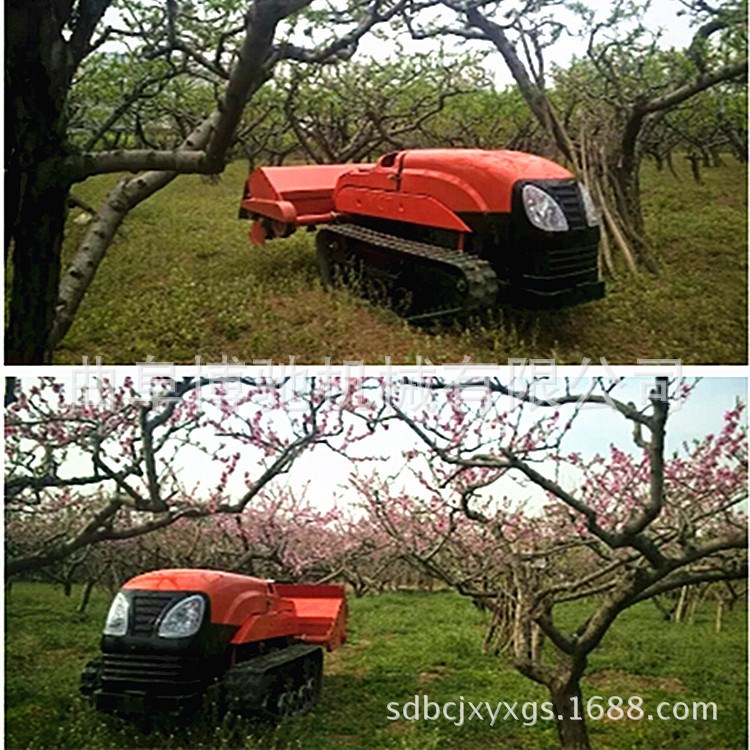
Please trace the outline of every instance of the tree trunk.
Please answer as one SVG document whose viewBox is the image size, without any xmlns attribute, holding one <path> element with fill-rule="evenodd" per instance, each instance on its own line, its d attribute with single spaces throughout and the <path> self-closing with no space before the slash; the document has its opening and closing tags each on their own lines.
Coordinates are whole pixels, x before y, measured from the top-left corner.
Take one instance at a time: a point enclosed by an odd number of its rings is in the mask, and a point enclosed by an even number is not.
<svg viewBox="0 0 750 750">
<path fill-rule="evenodd" d="M 86 583 L 83 592 L 82 597 L 78 609 L 78 614 L 84 614 L 88 606 L 95 583 L 95 579 L 89 579 Z"/>
<path fill-rule="evenodd" d="M 19 199 L 21 205 L 16 225 L 10 232 L 12 239 L 12 281 L 5 342 L 6 362 L 10 364 L 45 364 L 51 360 L 46 344 L 48 335 L 52 328 L 59 284 L 62 240 L 66 216 L 69 187 L 54 174 L 54 168 L 49 162 L 25 173 L 20 180 L 23 184 Z"/>
<path fill-rule="evenodd" d="M 682 622 L 684 618 L 685 611 L 688 597 L 688 593 L 690 589 L 687 585 L 681 589 L 677 607 L 674 618 L 675 622 Z"/>
<path fill-rule="evenodd" d="M 633 234 L 642 238 L 644 231 L 640 194 L 639 166 L 635 164 L 629 165 L 624 164 L 612 170 L 612 184 L 617 210 L 623 220 L 629 234 Z"/>
<path fill-rule="evenodd" d="M 571 677 L 554 683 L 549 688 L 555 714 L 557 718 L 556 726 L 562 750 L 591 750 L 585 717 L 585 711 L 579 679 Z"/>
<path fill-rule="evenodd" d="M 723 615 L 723 609 L 724 603 L 723 599 L 720 594 L 717 599 L 717 606 L 715 622 L 715 631 L 717 634 L 721 632 L 722 627 Z"/>
<path fill-rule="evenodd" d="M 6 3 L 6 98 L 10 112 L 6 124 L 6 185 L 11 203 L 6 215 L 13 227 L 6 234 L 6 255 L 13 246 L 13 281 L 6 338 L 6 364 L 43 364 L 49 362 L 54 346 L 63 338 L 103 256 L 126 212 L 174 178 L 175 171 L 150 172 L 120 183 L 92 222 L 78 254 L 60 289 L 60 256 L 69 190 L 72 182 L 102 170 L 94 165 L 79 171 L 94 155 L 75 160 L 66 139 L 67 97 L 77 63 L 88 53 L 87 25 L 92 31 L 108 3 L 76 3 L 74 16 L 83 31 L 76 39 L 77 25 L 68 43 L 62 30 L 72 11 L 72 3 L 50 3 L 45 0 Z M 206 159 L 209 171 L 219 171 L 246 102 L 270 75 L 268 64 L 277 22 L 308 5 L 310 0 L 259 1 L 249 4 L 245 35 L 223 97 L 216 111 L 197 131 L 206 130 Z M 123 169 L 141 169 L 141 163 L 123 158 Z M 158 154 L 167 164 L 175 163 L 173 154 Z M 182 151 L 196 149 L 190 142 Z M 110 157 L 107 168 L 115 168 Z M 161 169 L 180 169 L 172 165 Z"/>
<path fill-rule="evenodd" d="M 50 361 L 45 341 L 52 326 L 60 273 L 60 254 L 71 179 L 61 165 L 66 152 L 65 129 L 65 110 L 69 82 L 68 55 L 49 6 L 41 2 L 6 4 L 6 172 L 6 261 L 10 255 L 12 263 L 12 278 L 5 339 L 5 360 L 7 364 L 42 364 Z"/>
<path fill-rule="evenodd" d="M 692 174 L 694 179 L 697 184 L 702 184 L 702 180 L 700 166 L 700 156 L 695 153 L 691 154 L 688 154 L 686 158 L 690 162 Z"/>
<path fill-rule="evenodd" d="M 674 163 L 672 152 L 671 151 L 667 153 L 666 161 L 671 173 L 675 178 L 679 179 Z"/>
<path fill-rule="evenodd" d="M 723 131 L 729 141 L 733 153 L 736 158 L 743 163 L 748 163 L 748 144 L 747 137 L 738 133 L 737 130 L 730 126 L 728 126 Z"/>
<path fill-rule="evenodd" d="M 610 164 L 608 169 L 610 186 L 614 199 L 614 206 L 628 240 L 638 258 L 654 274 L 658 269 L 652 250 L 648 241 L 642 212 L 640 178 L 640 159 L 635 138 L 632 133 L 624 138 L 620 152 L 612 153 L 609 158 Z"/>
</svg>

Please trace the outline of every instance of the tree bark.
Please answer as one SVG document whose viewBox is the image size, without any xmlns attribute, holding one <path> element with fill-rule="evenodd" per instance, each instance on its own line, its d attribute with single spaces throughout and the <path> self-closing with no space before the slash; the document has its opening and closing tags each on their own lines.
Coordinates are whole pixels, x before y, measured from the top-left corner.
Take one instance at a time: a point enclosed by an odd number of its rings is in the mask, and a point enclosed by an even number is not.
<svg viewBox="0 0 750 750">
<path fill-rule="evenodd" d="M 59 276 L 62 235 L 67 212 L 67 200 L 72 178 L 63 167 L 62 160 L 65 154 L 65 111 L 70 71 L 70 62 L 65 42 L 60 33 L 60 21 L 44 2 L 6 3 L 6 101 L 8 110 L 6 126 L 6 260 L 12 258 L 12 279 L 5 344 L 5 357 L 8 364 L 44 363 L 49 360 L 45 339 L 52 326 Z"/>
<path fill-rule="evenodd" d="M 559 680 L 554 681 L 548 688 L 550 693 L 556 718 L 556 726 L 562 750 L 591 750 L 585 716 L 585 712 L 579 678 L 568 676 Z"/>
<path fill-rule="evenodd" d="M 80 614 L 85 614 L 87 608 L 92 594 L 95 583 L 95 579 L 91 578 L 86 583 L 83 591 L 81 600 L 77 611 Z"/>
<path fill-rule="evenodd" d="M 68 195 L 71 183 L 55 172 L 54 159 L 19 173 L 16 180 L 21 187 L 17 194 L 20 209 L 17 213 L 15 225 L 9 230 L 12 249 L 12 280 L 5 343 L 6 364 L 41 364 L 50 362 L 50 352 L 45 344 L 52 328 L 60 277 L 60 263 L 63 233 L 67 212 Z M 10 174 L 7 179 L 15 181 Z"/>
<path fill-rule="evenodd" d="M 623 163 L 618 167 L 613 168 L 611 172 L 611 181 L 617 210 L 622 219 L 627 231 L 633 236 L 629 237 L 635 244 L 639 240 L 644 243 L 645 229 L 641 206 L 640 193 L 639 160 L 634 159 L 630 162 Z"/>
</svg>

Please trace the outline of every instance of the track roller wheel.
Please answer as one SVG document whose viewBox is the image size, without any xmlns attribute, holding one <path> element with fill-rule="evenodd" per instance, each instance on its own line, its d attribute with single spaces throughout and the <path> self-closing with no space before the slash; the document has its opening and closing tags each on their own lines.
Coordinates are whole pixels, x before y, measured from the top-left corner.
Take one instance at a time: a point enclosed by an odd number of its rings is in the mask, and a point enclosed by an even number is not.
<svg viewBox="0 0 750 750">
<path fill-rule="evenodd" d="M 308 713 L 318 701 L 321 692 L 323 663 L 322 652 L 318 649 L 299 657 L 279 662 L 284 656 L 285 648 L 271 654 L 269 658 L 276 658 L 277 664 L 270 665 L 268 658 L 256 657 L 237 664 L 229 669 L 223 678 L 224 699 L 225 705 L 232 713 L 269 719 L 275 721 Z"/>
</svg>

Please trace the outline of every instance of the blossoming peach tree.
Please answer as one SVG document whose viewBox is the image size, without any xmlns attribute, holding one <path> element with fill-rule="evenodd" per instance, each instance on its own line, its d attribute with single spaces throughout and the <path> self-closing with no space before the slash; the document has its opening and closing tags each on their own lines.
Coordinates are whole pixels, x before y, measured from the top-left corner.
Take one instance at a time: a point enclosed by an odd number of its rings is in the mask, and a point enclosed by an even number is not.
<svg viewBox="0 0 750 750">
<path fill-rule="evenodd" d="M 520 673 L 549 689 L 562 748 L 589 749 L 580 682 L 590 657 L 620 613 L 642 601 L 692 585 L 747 578 L 747 440 L 743 403 L 725 413 L 722 429 L 668 453 L 666 447 L 669 412 L 689 399 L 692 385 L 656 378 L 642 409 L 617 398 L 618 381 L 594 381 L 589 389 L 551 399 L 539 395 L 539 382 L 516 391 L 496 380 L 484 383 L 484 395 L 479 402 L 470 382 L 459 388 L 434 379 L 423 384 L 431 396 L 416 415 L 402 408 L 403 394 L 391 389 L 386 405 L 373 421 L 405 423 L 418 438 L 420 447 L 405 452 L 404 470 L 416 476 L 424 491 L 415 494 L 398 491 L 392 477 L 385 481 L 355 478 L 356 486 L 384 530 L 412 562 L 495 612 L 490 637 Z M 566 448 L 579 429 L 584 408 L 600 407 L 600 420 L 623 420 L 630 429 L 629 445 L 613 445 L 590 456 Z M 573 628 L 557 622 L 562 605 L 574 601 L 585 602 L 581 619 Z"/>
<path fill-rule="evenodd" d="M 281 509 L 266 493 L 278 477 L 287 473 L 303 452 L 325 448 L 333 439 L 349 445 L 368 433 L 357 423 L 345 424 L 349 387 L 337 380 L 277 381 L 249 378 L 229 379 L 225 382 L 196 378 L 177 380 L 154 379 L 145 392 L 128 378 L 119 384 L 102 379 L 91 392 L 66 393 L 65 384 L 51 376 L 29 385 L 14 380 L 6 397 L 5 430 L 5 468 L 6 572 L 8 576 L 38 570 L 65 559 L 93 544 L 133 539 L 190 519 L 232 517 L 235 521 L 222 521 L 218 529 L 234 523 L 256 502 L 252 516 L 236 527 L 247 557 L 276 555 L 289 570 L 303 565 L 286 552 L 283 560 L 267 539 L 279 537 Z M 205 453 L 209 459 L 200 489 L 187 485 L 185 465 Z M 325 524 L 329 519 L 308 510 L 297 516 L 297 525 Z M 266 551 L 255 549 L 262 539 L 256 535 L 266 534 Z"/>
</svg>

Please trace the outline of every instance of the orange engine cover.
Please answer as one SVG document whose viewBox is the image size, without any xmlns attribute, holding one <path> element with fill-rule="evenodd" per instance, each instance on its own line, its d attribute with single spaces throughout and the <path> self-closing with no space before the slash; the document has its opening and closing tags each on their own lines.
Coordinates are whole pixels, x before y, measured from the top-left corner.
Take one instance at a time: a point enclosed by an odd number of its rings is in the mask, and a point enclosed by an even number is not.
<svg viewBox="0 0 750 750">
<path fill-rule="evenodd" d="M 344 589 L 340 586 L 311 584 L 277 584 L 271 581 L 221 571 L 202 569 L 165 569 L 150 572 L 135 577 L 124 584 L 123 589 L 135 590 L 200 592 L 208 596 L 211 603 L 211 623 L 230 625 L 237 627 L 232 643 L 239 644 L 287 636 L 295 637 L 312 644 L 324 645 L 331 651 L 346 640 L 346 602 Z"/>
<path fill-rule="evenodd" d="M 334 205 L 338 209 L 339 196 L 352 187 L 391 191 L 402 196 L 428 196 L 452 213 L 510 213 L 513 187 L 520 179 L 565 179 L 573 177 L 570 172 L 556 163 L 535 155 L 514 151 L 498 151 L 475 149 L 421 149 L 385 154 L 376 164 L 344 173 L 339 177 L 334 194 Z M 425 224 L 430 224 L 430 215 L 417 214 L 406 218 L 389 214 L 387 218 L 404 220 Z"/>
<path fill-rule="evenodd" d="M 386 154 L 373 164 L 297 166 L 255 169 L 249 176 L 241 209 L 252 216 L 271 220 L 283 232 L 298 226 L 326 223 L 341 215 L 374 217 L 463 232 L 472 231 L 458 215 L 462 213 L 498 214 L 511 212 L 513 187 L 519 180 L 568 179 L 574 177 L 567 169 L 545 158 L 518 151 L 469 149 L 416 149 Z M 266 236 L 265 226 L 256 225 L 251 236 L 254 244 L 261 244 Z"/>
</svg>

